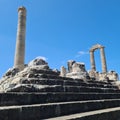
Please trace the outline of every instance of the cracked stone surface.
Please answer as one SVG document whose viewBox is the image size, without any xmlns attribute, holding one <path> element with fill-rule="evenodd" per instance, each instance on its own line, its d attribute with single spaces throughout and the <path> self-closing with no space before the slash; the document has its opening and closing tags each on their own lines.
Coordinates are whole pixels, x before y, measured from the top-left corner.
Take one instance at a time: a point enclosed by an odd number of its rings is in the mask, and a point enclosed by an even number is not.
<svg viewBox="0 0 120 120">
<path fill-rule="evenodd" d="M 59 72 L 53 70 L 49 68 L 48 63 L 42 59 L 37 58 L 33 60 L 21 71 L 20 72 L 18 68 L 12 68 L 8 70 L 2 78 L 0 82 L 0 92 L 17 91 L 23 92 L 28 91 L 34 92 L 35 91 L 39 91 L 41 89 L 49 87 L 56 87 L 54 86 L 40 85 L 35 84 L 31 84 L 31 78 L 33 78 L 35 80 L 37 77 L 39 81 L 40 78 L 43 78 L 48 75 L 59 76 Z"/>
</svg>

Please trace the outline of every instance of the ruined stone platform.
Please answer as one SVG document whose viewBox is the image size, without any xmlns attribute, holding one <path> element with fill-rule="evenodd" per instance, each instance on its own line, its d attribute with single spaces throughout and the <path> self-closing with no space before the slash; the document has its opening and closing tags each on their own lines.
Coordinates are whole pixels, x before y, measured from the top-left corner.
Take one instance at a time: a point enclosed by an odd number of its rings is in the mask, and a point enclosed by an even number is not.
<svg viewBox="0 0 120 120">
<path fill-rule="evenodd" d="M 16 42 L 16 48 L 15 55 L 14 68 L 9 69 L 5 74 L 0 81 L 0 120 L 60 120 L 120 120 L 120 82 L 116 80 L 118 80 L 118 75 L 115 71 L 107 72 L 107 67 L 105 55 L 104 46 L 99 44 L 95 45 L 90 49 L 90 54 L 91 70 L 89 73 L 85 68 L 85 63 L 77 62 L 73 60 L 68 61 L 68 70 L 63 66 L 61 67 L 61 71 L 54 70 L 50 69 L 47 62 L 39 58 L 35 59 L 28 64 L 24 64 L 25 54 L 26 18 L 26 8 L 22 6 L 18 10 L 18 24 Z M 94 51 L 100 48 L 102 69 L 102 73 L 97 72 L 96 69 L 94 55 Z"/>
<path fill-rule="evenodd" d="M 120 91 L 118 86 L 108 81 L 103 81 L 93 80 L 89 78 L 83 79 L 76 79 L 65 77 L 61 77 L 59 71 L 55 71 L 49 68 L 48 64 L 43 60 L 39 59 L 35 59 L 27 65 L 25 67 L 22 71 L 18 71 L 20 70 L 16 68 L 9 69 L 6 74 L 5 74 L 0 82 L 0 120 L 31 120 L 36 119 L 34 120 L 49 119 L 58 119 L 60 116 L 64 116 L 62 117 L 60 119 L 68 120 L 65 116 L 68 116 L 72 114 L 80 114 L 80 116 L 85 112 L 95 111 L 96 110 L 98 111 L 102 109 L 112 109 L 118 107 L 120 107 Z M 76 116 L 76 118 L 74 119 L 86 120 L 86 118 Z M 108 112 L 104 115 L 108 115 L 112 112 Z M 95 114 L 94 117 L 99 116 L 98 114 Z M 69 118 L 73 120 L 73 117 Z"/>
</svg>

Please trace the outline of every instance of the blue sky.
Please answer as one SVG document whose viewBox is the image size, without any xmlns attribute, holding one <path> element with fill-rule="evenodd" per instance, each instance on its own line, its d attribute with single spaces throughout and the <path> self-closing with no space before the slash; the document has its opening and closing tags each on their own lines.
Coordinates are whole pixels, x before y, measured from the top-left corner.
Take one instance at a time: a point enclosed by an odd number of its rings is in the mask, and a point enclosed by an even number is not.
<svg viewBox="0 0 120 120">
<path fill-rule="evenodd" d="M 60 66 L 67 66 L 67 61 L 72 59 L 80 62 L 84 62 L 87 70 L 90 70 L 89 49 L 94 45 L 98 43 L 103 45 L 105 48 L 106 57 L 108 70 L 114 70 L 120 73 L 120 58 L 119 54 L 120 48 L 120 0 L 0 0 L 0 42 L 1 40 L 0 49 L 0 76 L 2 76 L 7 70 L 13 66 L 14 62 L 14 57 L 16 40 L 17 22 L 18 15 L 17 12 L 18 7 L 22 5 L 26 7 L 27 11 L 27 21 L 26 44 L 26 52 L 25 63 L 27 63 L 38 56 L 42 56 L 46 58 L 48 63 L 51 68 L 55 68 L 60 69 Z M 99 50 L 95 52 L 95 57 L 97 70 L 101 72 L 101 64 L 100 59 Z"/>
</svg>

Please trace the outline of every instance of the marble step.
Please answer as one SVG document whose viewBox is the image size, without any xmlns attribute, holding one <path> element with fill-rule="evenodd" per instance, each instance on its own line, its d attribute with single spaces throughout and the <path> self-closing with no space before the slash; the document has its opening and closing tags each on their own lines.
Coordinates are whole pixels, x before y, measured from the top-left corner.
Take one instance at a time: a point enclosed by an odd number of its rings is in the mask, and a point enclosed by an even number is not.
<svg viewBox="0 0 120 120">
<path fill-rule="evenodd" d="M 117 88 L 119 87 L 110 84 L 106 84 L 96 83 L 91 83 L 82 81 L 78 81 L 72 80 L 73 81 L 69 80 L 65 81 L 67 80 L 61 80 L 47 79 L 42 79 L 44 80 L 40 79 L 28 79 L 30 80 L 25 80 L 21 81 L 21 83 L 26 84 L 33 84 L 48 85 L 61 85 L 65 86 L 66 85 L 79 86 L 94 87 L 109 88 Z"/>
<path fill-rule="evenodd" d="M 54 103 L 40 104 L 32 105 L 28 105 L 10 106 L 5 106 L 0 107 L 0 120 L 35 120 L 33 119 L 37 120 L 50 118 L 60 116 L 73 114 L 85 112 L 96 110 L 98 110 L 108 108 L 119 107 L 120 105 L 120 99 L 108 99 L 110 100 L 105 99 L 107 100 L 97 100 L 81 101 L 63 102 Z"/>
<path fill-rule="evenodd" d="M 74 81 L 79 81 L 84 82 L 84 80 L 80 79 L 75 79 L 66 77 L 62 77 L 54 74 L 43 74 L 39 73 L 41 74 L 31 74 L 27 77 L 32 79 L 36 78 L 41 79 L 49 79 L 62 80 L 67 80 L 65 81 L 69 80 Z M 100 81 L 87 79 L 85 80 L 90 83 L 94 83 L 107 84 L 111 84 L 111 82 L 104 81 Z"/>
<path fill-rule="evenodd" d="M 64 102 L 79 101 L 90 100 L 94 100 L 111 99 L 120 99 L 120 93 L 58 93 L 60 92 L 56 93 L 49 93 L 45 92 L 39 93 L 23 93 L 17 92 L 19 93 L 0 93 L 0 106 L 4 106 L 19 105 L 25 105 L 38 104 L 49 103 Z"/>
<path fill-rule="evenodd" d="M 88 112 L 80 113 L 70 115 L 62 116 L 53 118 L 45 119 L 48 120 L 120 120 L 120 107 L 116 107 L 114 108 L 110 108 L 99 110 L 92 111 Z"/>
<path fill-rule="evenodd" d="M 115 88 L 108 88 L 94 87 L 78 86 L 71 86 L 65 85 L 67 86 L 55 85 L 49 85 L 51 86 L 47 85 L 43 85 L 31 84 L 21 84 L 17 86 L 7 90 L 7 92 L 87 92 L 102 93 L 120 93 L 120 90 L 119 90 Z"/>
</svg>

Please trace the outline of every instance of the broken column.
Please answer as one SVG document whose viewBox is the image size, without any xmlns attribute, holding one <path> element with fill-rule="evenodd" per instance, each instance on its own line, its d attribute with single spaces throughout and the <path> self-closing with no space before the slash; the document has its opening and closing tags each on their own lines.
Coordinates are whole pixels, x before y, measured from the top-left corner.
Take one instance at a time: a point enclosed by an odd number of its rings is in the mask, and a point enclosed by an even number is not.
<svg viewBox="0 0 120 120">
<path fill-rule="evenodd" d="M 14 63 L 14 67 L 19 68 L 19 70 L 22 70 L 24 68 L 24 64 L 25 50 L 25 40 L 26 26 L 26 8 L 24 7 L 20 7 L 18 10 L 18 23 L 17 32 L 16 45 L 15 58 Z"/>
<path fill-rule="evenodd" d="M 62 65 L 60 72 L 60 76 L 65 77 L 66 77 L 66 68 L 63 66 Z"/>
<path fill-rule="evenodd" d="M 106 59 L 105 56 L 104 48 L 103 45 L 100 49 L 101 58 L 102 66 L 102 73 L 106 73 L 107 71 Z"/>
<path fill-rule="evenodd" d="M 67 77 L 77 79 L 84 79 L 85 80 L 88 76 L 88 74 L 85 68 L 85 64 L 84 63 L 76 62 L 74 61 L 73 65 L 72 66 L 72 72 L 67 73 L 66 76 Z"/>
<path fill-rule="evenodd" d="M 68 72 L 71 73 L 72 71 L 72 65 L 76 62 L 73 60 L 69 60 L 67 64 L 68 64 Z"/>
</svg>

